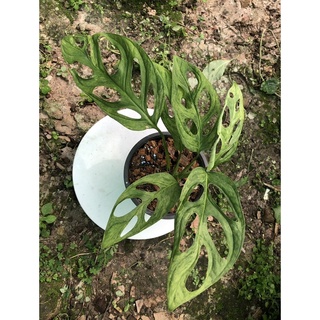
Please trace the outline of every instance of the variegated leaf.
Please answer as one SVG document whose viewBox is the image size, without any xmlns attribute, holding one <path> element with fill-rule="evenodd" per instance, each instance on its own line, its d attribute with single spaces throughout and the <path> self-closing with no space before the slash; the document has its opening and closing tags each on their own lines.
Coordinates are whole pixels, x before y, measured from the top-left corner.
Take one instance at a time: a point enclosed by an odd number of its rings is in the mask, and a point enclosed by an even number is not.
<svg viewBox="0 0 320 320">
<path fill-rule="evenodd" d="M 163 218 L 177 202 L 181 192 L 181 188 L 175 178 L 171 175 L 165 172 L 147 175 L 141 178 L 130 185 L 126 189 L 119 197 L 114 206 L 107 224 L 102 243 L 102 248 L 107 248 L 142 231 Z M 141 199 L 141 203 L 131 211 L 121 216 L 117 216 L 114 214 L 118 205 L 123 201 L 131 198 L 137 198 Z M 148 220 L 145 219 L 145 215 L 148 206 L 153 200 L 157 200 L 156 209 Z M 138 188 L 146 184 L 150 184 L 155 185 L 157 190 L 152 192 L 143 190 Z M 137 217 L 137 221 L 131 230 L 124 234 L 122 234 L 127 226 L 134 217 Z"/>
<path fill-rule="evenodd" d="M 181 193 L 180 200 L 180 204 L 177 210 L 175 224 L 175 237 L 169 270 L 167 286 L 168 306 L 169 310 L 173 310 L 182 304 L 197 296 L 220 279 L 234 264 L 240 254 L 244 239 L 245 229 L 245 224 L 239 197 L 235 184 L 227 177 L 221 173 L 211 172 L 206 172 L 204 168 L 198 167 L 192 171 L 185 184 Z M 188 290 L 186 286 L 187 279 L 191 274 L 197 264 L 199 257 L 201 248 L 205 248 L 208 256 L 208 261 L 206 274 L 201 286 L 193 291 Z M 215 243 L 208 229 L 207 224 L 209 217 L 216 219 L 222 227 L 228 251 L 225 256 L 219 251 L 219 247 Z M 195 214 L 198 216 L 198 226 L 191 246 L 184 252 L 180 250 L 180 243 L 185 233 L 189 218 Z M 229 209 L 231 213 L 220 207 L 217 200 L 212 196 L 210 188 L 218 188 L 227 200 Z M 197 200 L 191 200 L 190 195 L 200 183 L 203 190 L 201 197 Z"/>
<path fill-rule="evenodd" d="M 87 77 L 80 76 L 76 69 L 72 69 L 71 73 L 77 86 L 97 104 L 103 111 L 126 127 L 132 130 L 144 130 L 148 128 L 156 128 L 164 105 L 164 91 L 163 84 L 159 76 L 153 63 L 143 49 L 135 42 L 125 37 L 119 35 L 108 33 L 98 33 L 91 36 L 67 36 L 62 39 L 62 51 L 64 59 L 70 64 L 75 63 L 79 63 L 89 68 L 91 74 Z M 117 65 L 112 72 L 108 72 L 104 64 L 101 52 L 107 49 L 104 40 L 106 40 L 118 50 L 120 59 Z M 132 84 L 134 63 L 140 68 L 140 89 L 138 93 L 133 90 Z M 102 94 L 95 93 L 97 88 L 104 88 L 112 91 L 114 96 L 108 99 Z M 154 96 L 154 111 L 153 115 L 149 115 L 148 110 L 148 100 L 151 94 Z M 137 117 L 133 118 L 121 114 L 121 109 L 130 109 L 136 112 Z"/>
<path fill-rule="evenodd" d="M 230 159 L 236 150 L 243 125 L 245 114 L 244 109 L 242 92 L 237 84 L 234 81 L 232 86 L 229 90 L 226 97 L 225 104 L 218 121 L 217 122 L 216 129 L 217 137 L 212 148 L 211 152 L 210 159 L 207 170 L 209 171 L 220 164 L 230 160 Z"/>
<path fill-rule="evenodd" d="M 215 90 L 208 80 L 198 68 L 179 57 L 175 56 L 173 60 L 172 81 L 172 91 L 171 100 L 177 129 L 184 146 L 194 152 L 198 152 L 211 148 L 216 137 L 216 133 L 212 128 L 220 113 L 221 109 L 219 99 Z M 193 89 L 190 85 L 188 79 L 189 75 L 197 77 L 197 84 Z"/>
<path fill-rule="evenodd" d="M 170 102 L 172 97 L 172 73 L 168 70 L 155 62 L 155 66 L 157 70 L 159 75 L 162 79 L 164 86 L 165 102 L 165 106 L 162 111 L 161 118 L 164 124 L 172 136 L 174 141 L 175 148 L 180 151 L 185 148 L 182 143 L 176 124 L 176 122 Z"/>
</svg>

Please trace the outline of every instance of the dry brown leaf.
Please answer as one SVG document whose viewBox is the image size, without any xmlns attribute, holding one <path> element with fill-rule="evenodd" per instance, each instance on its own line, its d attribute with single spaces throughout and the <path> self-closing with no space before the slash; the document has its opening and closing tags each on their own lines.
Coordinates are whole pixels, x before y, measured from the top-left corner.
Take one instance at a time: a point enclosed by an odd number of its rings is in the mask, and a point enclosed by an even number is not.
<svg viewBox="0 0 320 320">
<path fill-rule="evenodd" d="M 142 299 L 137 300 L 135 302 L 137 314 L 138 312 L 139 314 L 144 303 L 144 300 Z"/>
<path fill-rule="evenodd" d="M 198 233 L 197 232 L 199 225 L 199 217 L 197 214 L 194 220 L 193 220 L 190 226 L 193 231 L 194 229 L 194 233 Z"/>
<path fill-rule="evenodd" d="M 116 279 L 118 275 L 117 276 L 117 272 L 113 272 L 111 277 L 110 284 L 112 285 L 117 284 L 117 283 Z"/>
<path fill-rule="evenodd" d="M 159 313 L 154 313 L 153 315 L 155 320 L 171 320 L 171 317 L 165 312 L 157 312 Z"/>
<path fill-rule="evenodd" d="M 136 290 L 135 286 L 132 286 L 130 290 L 130 297 L 133 297 L 133 299 L 136 295 Z"/>
</svg>

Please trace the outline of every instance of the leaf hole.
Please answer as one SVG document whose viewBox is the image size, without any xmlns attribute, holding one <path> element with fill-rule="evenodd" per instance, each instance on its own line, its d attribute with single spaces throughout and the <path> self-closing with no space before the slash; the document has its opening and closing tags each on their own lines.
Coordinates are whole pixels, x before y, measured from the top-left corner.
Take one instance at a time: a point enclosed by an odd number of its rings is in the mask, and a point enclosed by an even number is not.
<svg viewBox="0 0 320 320">
<path fill-rule="evenodd" d="M 230 123 L 230 111 L 228 106 L 226 106 L 223 113 L 222 120 L 222 124 L 224 127 L 228 127 Z"/>
<path fill-rule="evenodd" d="M 235 134 L 238 133 L 236 132 L 241 130 L 239 126 L 240 126 L 240 121 L 241 120 L 237 121 L 235 125 L 233 127 L 233 131 L 231 135 L 230 134 L 230 138 L 228 142 L 229 143 L 235 138 Z M 240 132 L 239 133 L 240 135 Z"/>
<path fill-rule="evenodd" d="M 121 97 L 117 91 L 113 89 L 102 86 L 99 86 L 94 88 L 93 93 L 94 94 L 99 97 L 110 102 L 117 102 L 121 100 Z"/>
<path fill-rule="evenodd" d="M 133 110 L 129 109 L 121 109 L 123 110 L 118 110 L 117 113 L 122 115 L 124 117 L 130 119 L 141 119 L 141 115 L 137 112 Z"/>
<path fill-rule="evenodd" d="M 187 71 L 186 75 L 188 82 L 189 86 L 191 90 L 192 91 L 196 90 L 196 88 L 198 85 L 198 80 L 195 74 L 191 71 Z"/>
<path fill-rule="evenodd" d="M 207 220 L 207 229 L 211 236 L 213 242 L 219 254 L 222 258 L 226 258 L 227 257 L 229 252 L 229 248 L 227 244 L 227 239 L 223 229 L 221 225 L 217 220 L 213 219 L 212 221 Z"/>
<path fill-rule="evenodd" d="M 223 215 L 229 219 L 233 220 L 237 220 L 236 216 L 230 204 L 228 199 L 222 191 L 217 187 L 211 184 L 209 186 L 209 193 L 213 201 L 215 202 L 222 212 Z"/>
<path fill-rule="evenodd" d="M 99 37 L 99 47 L 102 60 L 102 62 L 105 68 L 109 75 L 113 75 L 117 73 L 119 64 L 120 64 L 120 53 L 118 49 L 108 41 L 105 37 L 101 37 L 100 39 Z"/>
<path fill-rule="evenodd" d="M 186 93 L 185 92 L 184 88 L 183 88 L 180 86 L 178 86 L 177 90 L 178 91 L 172 94 L 176 94 L 180 101 L 181 105 L 182 106 L 187 109 L 190 109 L 192 107 L 188 101 L 189 100 L 185 98 Z"/>
<path fill-rule="evenodd" d="M 148 90 L 146 103 L 148 108 L 153 109 L 155 105 L 155 98 L 154 91 L 152 83 L 149 87 L 149 90 Z"/>
<path fill-rule="evenodd" d="M 125 215 L 129 212 L 135 208 L 135 206 L 131 199 L 126 199 L 124 200 L 116 206 L 115 210 L 113 213 L 115 217 L 121 217 Z"/>
<path fill-rule="evenodd" d="M 235 108 L 237 112 L 240 108 L 240 99 L 238 99 L 235 105 Z"/>
<path fill-rule="evenodd" d="M 209 111 L 211 106 L 211 98 L 209 94 L 206 90 L 203 90 L 200 95 L 197 101 L 198 109 L 201 116 L 202 116 L 206 115 Z"/>
<path fill-rule="evenodd" d="M 205 136 L 209 135 L 212 131 L 214 127 L 214 126 L 213 122 L 209 121 L 211 122 L 206 122 L 208 123 L 204 124 L 202 131 L 202 134 Z"/>
<path fill-rule="evenodd" d="M 211 215 L 207 217 L 207 229 L 209 234 L 212 235 L 214 233 L 215 227 L 218 223 L 219 224 L 217 220 L 215 219 L 213 215 Z"/>
<path fill-rule="evenodd" d="M 136 216 L 134 216 L 129 222 L 125 228 L 123 230 L 120 235 L 120 237 L 123 237 L 124 236 L 132 230 L 135 226 L 138 220 L 138 217 Z"/>
<path fill-rule="evenodd" d="M 188 277 L 186 283 L 186 289 L 192 292 L 200 288 L 203 284 L 206 278 L 206 276 L 208 268 L 208 254 L 205 246 L 203 245 L 202 244 L 197 262 L 195 266 L 190 273 Z"/>
<path fill-rule="evenodd" d="M 179 248 L 180 252 L 185 252 L 193 245 L 196 234 L 196 228 L 195 230 L 196 221 L 200 219 L 196 213 L 192 213 L 188 218 L 188 219 L 185 226 L 184 232 L 181 238 Z"/>
<path fill-rule="evenodd" d="M 174 113 L 173 108 L 168 97 L 166 97 L 165 102 L 167 107 L 168 115 L 170 118 L 174 118 Z"/>
<path fill-rule="evenodd" d="M 142 80 L 141 79 L 141 71 L 140 66 L 138 62 L 138 60 L 134 59 L 133 62 L 132 69 L 131 86 L 132 90 L 137 97 L 140 97 L 141 93 Z"/>
<path fill-rule="evenodd" d="M 154 213 L 158 204 L 158 199 L 156 198 L 154 199 L 148 204 L 147 209 L 151 211 L 148 213 L 152 213 L 150 214 Z"/>
<path fill-rule="evenodd" d="M 202 185 L 198 184 L 200 185 L 198 185 L 189 192 L 191 192 L 188 198 L 188 199 L 190 202 L 194 202 L 198 201 L 201 197 L 203 193 L 204 189 Z"/>
<path fill-rule="evenodd" d="M 75 42 L 75 45 L 82 49 L 85 43 L 85 41 L 81 38 L 83 37 L 78 37 L 77 36 L 73 37 L 73 38 Z"/>
<path fill-rule="evenodd" d="M 93 70 L 89 67 L 85 65 L 84 65 L 76 62 L 72 64 L 72 68 L 76 70 L 79 76 L 84 79 L 91 79 L 93 76 Z"/>
<path fill-rule="evenodd" d="M 230 91 L 229 94 L 229 96 L 232 100 L 234 97 L 234 96 L 233 92 Z"/>
<path fill-rule="evenodd" d="M 154 210 L 155 211 L 158 204 L 158 199 L 156 198 L 151 201 L 150 202 L 147 206 L 147 210 L 149 210 L 148 214 L 153 214 Z M 136 206 L 140 205 L 142 202 L 143 201 L 139 198 L 134 198 L 133 201 L 135 202 Z"/>
<path fill-rule="evenodd" d="M 185 124 L 192 134 L 195 135 L 198 133 L 198 129 L 195 123 L 192 119 L 186 119 L 185 122 Z"/>
<path fill-rule="evenodd" d="M 155 192 L 161 189 L 156 185 L 148 183 L 143 183 L 145 184 L 141 184 L 136 187 L 137 190 L 142 190 L 148 192 Z"/>
<path fill-rule="evenodd" d="M 216 148 L 215 153 L 218 154 L 221 150 L 222 146 L 222 142 L 220 138 L 219 139 L 219 140 L 216 146 Z"/>
</svg>

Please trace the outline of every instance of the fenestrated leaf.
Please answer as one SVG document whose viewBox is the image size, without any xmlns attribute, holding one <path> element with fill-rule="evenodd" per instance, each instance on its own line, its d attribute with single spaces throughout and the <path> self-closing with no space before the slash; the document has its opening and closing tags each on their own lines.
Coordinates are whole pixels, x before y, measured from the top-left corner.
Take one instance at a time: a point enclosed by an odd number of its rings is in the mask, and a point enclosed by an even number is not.
<svg viewBox="0 0 320 320">
<path fill-rule="evenodd" d="M 166 215 L 179 199 L 181 188 L 176 180 L 169 173 L 163 172 L 145 176 L 131 184 L 120 196 L 116 202 L 111 213 L 104 235 L 102 243 L 102 248 L 107 248 L 117 243 L 142 231 L 155 223 L 161 219 Z M 139 198 L 142 202 L 132 210 L 123 216 L 115 216 L 114 214 L 117 206 L 125 199 Z M 155 198 L 157 202 L 156 208 L 149 220 L 145 221 L 145 214 L 148 206 Z M 130 231 L 123 235 L 122 234 L 128 224 L 136 215 L 138 220 L 134 226 Z M 157 191 L 147 191 L 136 188 L 146 184 L 157 185 Z"/>
<path fill-rule="evenodd" d="M 98 105 L 103 111 L 126 127 L 132 130 L 143 130 L 149 128 L 155 128 L 160 117 L 164 104 L 163 84 L 158 76 L 154 64 L 142 48 L 135 42 L 125 37 L 119 35 L 108 33 L 98 33 L 91 36 L 67 36 L 62 39 L 62 51 L 64 59 L 70 64 L 77 62 L 90 68 L 92 74 L 87 78 L 81 77 L 75 69 L 70 70 L 74 80 L 78 87 Z M 102 39 L 107 39 L 119 52 L 120 56 L 120 60 L 113 73 L 109 73 L 104 65 L 101 53 Z M 140 78 L 141 82 L 140 87 L 139 94 L 134 93 L 131 83 L 134 63 L 138 63 L 140 70 Z M 115 91 L 119 100 L 112 101 L 94 93 L 94 88 L 104 87 Z M 155 100 L 153 116 L 148 114 L 148 97 L 151 89 Z M 139 114 L 140 118 L 131 118 L 118 112 L 123 109 L 130 109 Z"/>
<path fill-rule="evenodd" d="M 182 304 L 197 296 L 220 279 L 234 264 L 240 254 L 244 239 L 245 229 L 245 224 L 239 197 L 235 184 L 227 177 L 221 173 L 211 172 L 206 172 L 204 168 L 198 167 L 192 171 L 184 186 L 180 196 L 180 203 L 176 213 L 175 224 L 175 234 L 174 245 L 171 257 L 167 286 L 168 306 L 169 310 L 173 310 Z M 186 287 L 187 280 L 197 263 L 200 253 L 201 247 L 205 247 L 208 255 L 208 262 L 206 275 L 200 287 L 193 291 L 189 291 Z M 220 224 L 224 233 L 228 249 L 228 253 L 224 258 L 219 252 L 207 228 L 207 221 L 209 216 L 214 217 Z M 186 229 L 189 218 L 195 213 L 199 216 L 198 228 L 191 246 L 186 252 L 181 252 L 179 246 Z M 219 206 L 211 194 L 209 189 L 210 185 L 219 189 L 226 198 L 234 216 L 230 217 Z M 201 197 L 197 200 L 190 201 L 189 197 L 194 189 L 200 182 L 203 189 Z"/>
<path fill-rule="evenodd" d="M 209 171 L 220 164 L 225 162 L 229 160 L 232 156 L 236 150 L 243 125 L 245 113 L 244 114 L 243 98 L 242 93 L 238 85 L 234 81 L 232 86 L 229 90 L 227 94 L 224 107 L 217 122 L 216 130 L 217 134 L 217 138 L 212 148 L 211 152 L 210 159 L 207 170 Z M 229 123 L 225 123 L 225 117 L 227 118 Z"/>
<path fill-rule="evenodd" d="M 232 60 L 213 60 L 215 61 L 211 61 L 203 70 L 203 73 L 210 82 L 212 84 L 217 80 L 219 80 L 222 76 L 227 66 L 230 62 Z"/>
<path fill-rule="evenodd" d="M 173 60 L 172 81 L 172 93 L 171 100 L 177 129 L 181 138 L 183 145 L 193 152 L 199 152 L 211 148 L 213 142 L 216 137 L 216 133 L 213 129 L 207 132 L 207 126 L 211 121 L 215 121 L 218 117 L 220 113 L 220 104 L 219 99 L 215 90 L 208 80 L 198 68 L 179 57 L 175 56 Z M 188 82 L 188 73 L 192 73 L 197 79 L 197 84 L 193 89 Z M 205 106 L 201 105 L 203 97 L 207 98 Z"/>
<path fill-rule="evenodd" d="M 172 73 L 168 70 L 155 62 L 155 66 L 158 72 L 158 74 L 162 79 L 164 86 L 164 92 L 166 99 L 166 104 L 162 111 L 161 118 L 166 127 L 172 136 L 174 141 L 175 148 L 180 151 L 185 148 L 180 138 L 179 132 L 176 125 L 175 117 L 173 113 L 172 106 L 170 106 L 170 103 L 172 95 Z"/>
</svg>

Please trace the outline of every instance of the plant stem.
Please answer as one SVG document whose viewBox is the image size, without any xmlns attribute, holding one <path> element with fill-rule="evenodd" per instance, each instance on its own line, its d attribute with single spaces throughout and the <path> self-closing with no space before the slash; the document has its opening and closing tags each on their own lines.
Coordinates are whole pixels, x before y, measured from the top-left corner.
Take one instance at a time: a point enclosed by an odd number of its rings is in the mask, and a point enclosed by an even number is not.
<svg viewBox="0 0 320 320">
<path fill-rule="evenodd" d="M 176 177 L 177 171 L 179 167 L 179 163 L 181 158 L 181 152 L 179 152 L 179 156 L 178 157 L 177 162 L 172 173 L 173 176 Z"/>
<path fill-rule="evenodd" d="M 80 253 L 78 254 L 77 254 L 69 258 L 70 259 L 76 258 L 76 257 L 88 255 L 92 255 L 94 253 Z"/>
<path fill-rule="evenodd" d="M 160 135 L 161 136 L 163 145 L 165 151 L 166 167 L 168 173 L 170 169 L 170 156 L 168 151 L 168 147 L 165 136 L 164 135 L 160 129 L 158 128 L 156 128 Z"/>
<path fill-rule="evenodd" d="M 179 179 L 183 178 L 184 174 L 189 170 L 197 159 L 199 155 L 199 153 L 197 153 L 197 154 L 188 165 L 184 168 L 182 172 L 178 174 Z"/>
</svg>

